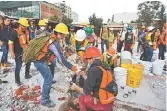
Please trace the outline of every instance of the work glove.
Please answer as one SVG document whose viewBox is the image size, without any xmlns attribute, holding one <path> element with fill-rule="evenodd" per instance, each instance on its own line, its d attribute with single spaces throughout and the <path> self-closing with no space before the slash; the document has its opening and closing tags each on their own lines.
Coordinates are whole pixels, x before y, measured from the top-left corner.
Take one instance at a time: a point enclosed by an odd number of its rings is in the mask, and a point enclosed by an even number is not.
<svg viewBox="0 0 167 111">
<path fill-rule="evenodd" d="M 77 85 L 74 83 L 73 82 L 70 89 L 74 91 L 77 89 Z"/>
<path fill-rule="evenodd" d="M 78 75 L 82 75 L 83 73 L 79 67 L 75 66 L 73 66 L 72 69 L 72 71 L 76 73 Z"/>
<path fill-rule="evenodd" d="M 131 49 L 133 49 L 134 45 L 135 44 L 132 44 Z"/>
</svg>

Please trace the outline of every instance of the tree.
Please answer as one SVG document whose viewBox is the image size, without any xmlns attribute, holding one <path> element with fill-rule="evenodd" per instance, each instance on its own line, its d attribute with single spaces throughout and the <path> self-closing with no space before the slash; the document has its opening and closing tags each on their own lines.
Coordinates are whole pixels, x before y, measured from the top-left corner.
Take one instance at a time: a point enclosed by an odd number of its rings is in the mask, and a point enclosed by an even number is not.
<svg viewBox="0 0 167 111">
<path fill-rule="evenodd" d="M 97 30 L 101 30 L 99 29 L 101 28 L 103 23 L 103 19 L 101 18 L 96 17 L 95 12 L 93 15 L 89 17 L 89 21 L 91 25 L 94 25 Z"/>
<path fill-rule="evenodd" d="M 158 18 L 161 19 L 161 24 L 162 24 L 166 21 L 165 16 L 165 8 L 164 4 L 161 3 L 163 2 L 157 1 L 146 1 L 144 2 L 139 4 L 138 7 L 138 13 L 139 19 L 137 20 L 141 23 L 145 22 L 144 23 L 148 26 L 151 25 L 152 19 Z"/>
<path fill-rule="evenodd" d="M 58 16 L 54 15 L 56 16 L 51 16 L 50 19 L 52 21 L 59 22 L 59 20 Z"/>
<path fill-rule="evenodd" d="M 62 19 L 62 22 L 66 24 L 70 24 L 74 21 L 73 20 L 64 15 Z"/>
</svg>

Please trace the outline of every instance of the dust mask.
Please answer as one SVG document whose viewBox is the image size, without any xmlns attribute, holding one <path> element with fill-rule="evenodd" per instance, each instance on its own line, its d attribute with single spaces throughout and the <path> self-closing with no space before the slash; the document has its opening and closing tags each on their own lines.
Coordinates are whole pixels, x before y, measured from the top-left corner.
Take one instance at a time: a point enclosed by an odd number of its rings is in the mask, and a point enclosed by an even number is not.
<svg viewBox="0 0 167 111">
<path fill-rule="evenodd" d="M 40 27 L 40 29 L 44 31 L 45 29 L 45 27 Z"/>
</svg>

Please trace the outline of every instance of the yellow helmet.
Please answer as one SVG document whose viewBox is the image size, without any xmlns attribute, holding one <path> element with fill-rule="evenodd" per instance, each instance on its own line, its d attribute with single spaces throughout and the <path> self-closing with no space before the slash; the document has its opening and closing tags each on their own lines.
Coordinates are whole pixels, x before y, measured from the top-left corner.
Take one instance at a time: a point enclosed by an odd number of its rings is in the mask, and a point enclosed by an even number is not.
<svg viewBox="0 0 167 111">
<path fill-rule="evenodd" d="M 47 23 L 43 20 L 40 20 L 38 24 L 40 26 L 45 26 L 46 24 Z"/>
<path fill-rule="evenodd" d="M 26 18 L 20 18 L 18 22 L 20 24 L 26 27 L 28 27 L 29 26 L 28 21 Z"/>
<path fill-rule="evenodd" d="M 94 25 L 91 25 L 91 28 L 94 29 L 95 28 Z"/>
<path fill-rule="evenodd" d="M 54 30 L 54 31 L 64 34 L 69 34 L 68 29 L 68 28 L 64 23 L 60 23 L 58 24 L 57 24 Z"/>
<path fill-rule="evenodd" d="M 83 27 L 84 26 L 87 26 L 87 23 L 86 22 L 82 22 Z"/>
<path fill-rule="evenodd" d="M 145 29 L 145 26 L 144 25 L 140 28 Z"/>
<path fill-rule="evenodd" d="M 48 23 L 50 21 L 47 19 L 42 19 L 46 22 L 44 23 Z"/>
</svg>

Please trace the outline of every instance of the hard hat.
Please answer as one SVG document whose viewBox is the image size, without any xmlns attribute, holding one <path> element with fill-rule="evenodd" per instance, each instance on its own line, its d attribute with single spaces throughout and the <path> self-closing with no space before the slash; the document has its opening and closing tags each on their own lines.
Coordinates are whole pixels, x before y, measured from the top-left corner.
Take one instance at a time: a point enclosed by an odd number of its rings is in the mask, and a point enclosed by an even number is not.
<svg viewBox="0 0 167 111">
<path fill-rule="evenodd" d="M 68 28 L 64 23 L 61 23 L 57 24 L 54 30 L 55 31 L 59 33 L 65 34 L 69 34 L 68 29 Z"/>
<path fill-rule="evenodd" d="M 94 29 L 95 28 L 94 25 L 91 25 L 91 28 Z"/>
<path fill-rule="evenodd" d="M 49 21 L 48 19 L 42 19 L 45 21 L 46 25 Z"/>
<path fill-rule="evenodd" d="M 128 30 L 131 31 L 132 31 L 133 27 L 132 26 L 128 26 Z"/>
<path fill-rule="evenodd" d="M 74 29 L 74 26 L 72 25 L 70 25 L 70 29 Z"/>
<path fill-rule="evenodd" d="M 20 18 L 18 22 L 20 24 L 26 27 L 28 27 L 29 26 L 28 21 L 26 18 Z"/>
<path fill-rule="evenodd" d="M 84 26 L 87 26 L 87 23 L 86 22 L 82 22 L 83 27 Z"/>
<path fill-rule="evenodd" d="M 86 27 L 85 31 L 88 36 L 92 35 L 93 31 L 91 27 Z"/>
<path fill-rule="evenodd" d="M 85 51 L 84 58 L 86 59 L 99 57 L 101 55 L 99 49 L 95 47 L 90 47 Z"/>
<path fill-rule="evenodd" d="M 128 27 L 128 24 L 124 24 L 123 27 L 126 28 Z"/>
<path fill-rule="evenodd" d="M 140 28 L 145 29 L 145 26 L 144 25 Z"/>
<path fill-rule="evenodd" d="M 155 27 L 149 26 L 148 29 L 148 31 L 152 31 L 154 28 Z"/>
<path fill-rule="evenodd" d="M 86 34 L 84 30 L 81 29 L 77 31 L 76 34 L 75 39 L 78 41 L 82 41 L 86 38 Z"/>
<path fill-rule="evenodd" d="M 40 20 L 38 24 L 40 26 L 46 26 L 46 22 L 44 20 Z"/>
<path fill-rule="evenodd" d="M 107 54 L 111 56 L 113 56 L 116 52 L 114 48 L 110 47 L 107 51 Z"/>
</svg>

